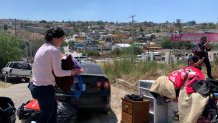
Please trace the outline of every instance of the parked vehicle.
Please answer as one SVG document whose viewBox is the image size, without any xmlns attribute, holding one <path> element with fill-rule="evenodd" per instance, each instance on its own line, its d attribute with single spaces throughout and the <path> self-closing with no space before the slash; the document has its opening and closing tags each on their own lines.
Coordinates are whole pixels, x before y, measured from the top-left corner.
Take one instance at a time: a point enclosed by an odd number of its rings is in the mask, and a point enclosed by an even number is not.
<svg viewBox="0 0 218 123">
<path fill-rule="evenodd" d="M 23 79 L 27 82 L 31 81 L 30 80 L 30 77 L 32 72 L 32 68 L 30 64 L 31 63 L 29 63 L 22 61 L 11 61 L 13 62 L 9 62 L 4 68 L 2 68 L 1 72 L 1 76 L 4 80 L 6 82 L 10 81 L 12 79 L 20 80 Z"/>
<path fill-rule="evenodd" d="M 100 66 L 98 64 L 86 61 L 80 63 L 81 67 L 84 68 L 84 72 L 81 75 L 81 76 L 83 80 L 83 90 L 81 95 L 78 100 L 74 97 L 75 91 L 74 86 L 72 86 L 71 92 L 67 93 L 63 92 L 61 89 L 57 88 L 56 91 L 56 96 L 57 100 L 61 101 L 66 102 L 76 107 L 80 111 L 91 111 L 91 112 L 95 111 L 99 111 L 103 113 L 108 113 L 109 109 L 110 109 L 110 105 L 111 91 L 109 79 L 106 76 L 104 72 Z"/>
<path fill-rule="evenodd" d="M 88 59 L 87 56 L 75 56 L 74 58 L 78 61 L 80 62 Z"/>
</svg>

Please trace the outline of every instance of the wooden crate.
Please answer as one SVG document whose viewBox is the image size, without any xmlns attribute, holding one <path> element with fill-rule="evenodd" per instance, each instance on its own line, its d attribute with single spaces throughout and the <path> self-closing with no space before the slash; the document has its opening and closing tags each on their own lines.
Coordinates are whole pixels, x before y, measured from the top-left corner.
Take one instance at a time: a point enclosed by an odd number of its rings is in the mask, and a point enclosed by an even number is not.
<svg viewBox="0 0 218 123">
<path fill-rule="evenodd" d="M 122 100 L 122 114 L 121 123 L 149 123 L 149 101 L 146 100 L 142 101 L 137 101 L 127 100 L 123 98 L 121 98 Z"/>
</svg>

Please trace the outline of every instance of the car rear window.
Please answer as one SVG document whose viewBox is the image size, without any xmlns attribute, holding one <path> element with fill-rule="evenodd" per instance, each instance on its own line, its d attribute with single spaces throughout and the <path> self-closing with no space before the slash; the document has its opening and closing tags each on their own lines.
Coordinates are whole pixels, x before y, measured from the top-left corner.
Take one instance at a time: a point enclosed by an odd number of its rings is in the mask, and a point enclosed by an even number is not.
<svg viewBox="0 0 218 123">
<path fill-rule="evenodd" d="M 27 63 L 11 63 L 10 67 L 17 69 L 20 69 L 31 70 L 31 66 Z"/>
<path fill-rule="evenodd" d="M 27 70 L 31 70 L 31 66 L 29 64 L 25 63 L 23 65 L 23 69 Z"/>
<path fill-rule="evenodd" d="M 12 62 L 11 67 L 17 69 L 21 69 L 22 68 L 22 64 L 18 63 L 13 63 Z"/>
<path fill-rule="evenodd" d="M 81 67 L 84 68 L 84 72 L 81 74 L 104 74 L 103 70 L 102 69 L 99 65 L 93 65 L 87 64 L 89 65 L 84 64 L 81 64 Z"/>
</svg>

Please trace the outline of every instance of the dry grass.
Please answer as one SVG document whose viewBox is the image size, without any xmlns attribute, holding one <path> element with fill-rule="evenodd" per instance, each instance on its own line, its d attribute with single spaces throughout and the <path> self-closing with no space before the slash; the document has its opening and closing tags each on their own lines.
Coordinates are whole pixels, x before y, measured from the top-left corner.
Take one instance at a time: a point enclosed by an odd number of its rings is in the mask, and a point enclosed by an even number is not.
<svg viewBox="0 0 218 123">
<path fill-rule="evenodd" d="M 12 85 L 11 83 L 7 83 L 2 81 L 0 81 L 0 88 L 6 88 Z"/>
<path fill-rule="evenodd" d="M 160 76 L 166 75 L 164 76 L 166 76 L 173 71 L 176 70 L 183 68 L 185 65 L 186 67 L 186 62 L 182 63 L 167 64 L 154 62 L 142 62 L 134 63 L 128 60 L 120 60 L 122 61 L 117 61 L 113 63 L 110 63 L 102 65 L 103 69 L 104 67 L 105 72 L 113 84 L 114 81 L 115 83 L 117 79 L 121 79 L 134 85 L 138 84 L 138 80 L 154 80 Z M 215 79 L 217 79 L 218 77 L 218 65 L 212 63 L 212 73 Z M 206 78 L 207 76 L 206 68 L 204 65 L 202 71 L 204 74 Z"/>
</svg>

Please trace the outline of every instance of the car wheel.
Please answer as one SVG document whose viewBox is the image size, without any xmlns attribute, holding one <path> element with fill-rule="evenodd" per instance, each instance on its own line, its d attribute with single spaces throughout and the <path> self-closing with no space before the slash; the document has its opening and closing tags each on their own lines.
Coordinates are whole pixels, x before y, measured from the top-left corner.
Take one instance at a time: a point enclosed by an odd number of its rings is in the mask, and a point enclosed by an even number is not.
<svg viewBox="0 0 218 123">
<path fill-rule="evenodd" d="M 110 107 L 100 112 L 103 113 L 101 114 L 108 115 L 110 111 Z"/>
<path fill-rule="evenodd" d="M 9 78 L 7 74 L 6 74 L 4 78 L 5 83 L 6 82 L 9 82 L 10 79 Z"/>
<path fill-rule="evenodd" d="M 0 75 L 0 80 L 4 80 L 4 76 L 2 75 Z"/>
<path fill-rule="evenodd" d="M 29 82 L 30 80 L 30 78 L 25 78 L 25 82 Z"/>
<path fill-rule="evenodd" d="M 19 82 L 23 81 L 22 80 L 21 78 L 16 78 L 15 80 Z"/>
</svg>

